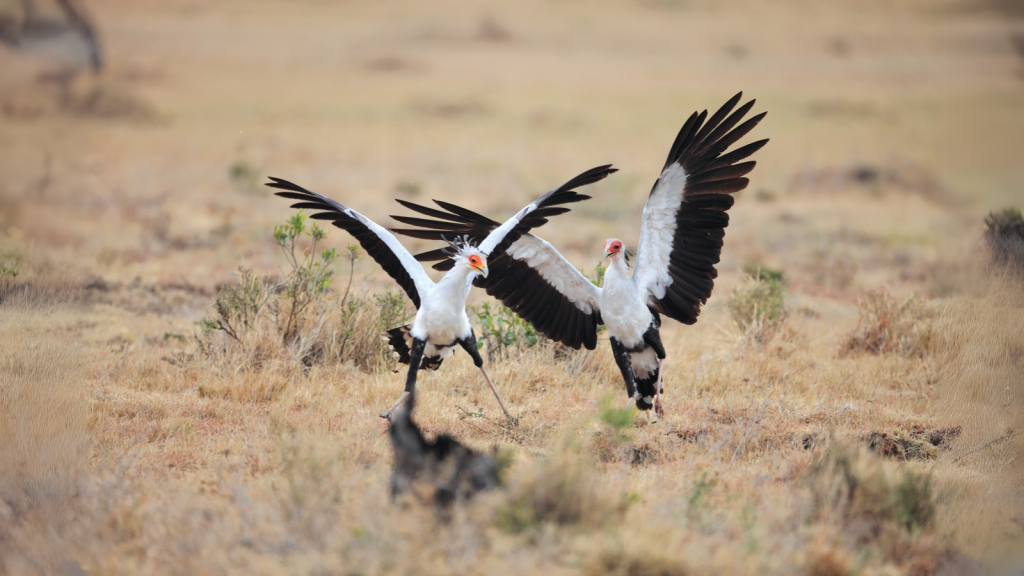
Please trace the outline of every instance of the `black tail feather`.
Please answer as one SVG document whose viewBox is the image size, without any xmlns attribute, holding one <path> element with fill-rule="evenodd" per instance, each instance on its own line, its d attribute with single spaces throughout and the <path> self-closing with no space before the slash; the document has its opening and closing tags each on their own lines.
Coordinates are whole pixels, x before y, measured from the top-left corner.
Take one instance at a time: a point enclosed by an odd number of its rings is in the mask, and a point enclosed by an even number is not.
<svg viewBox="0 0 1024 576">
<path fill-rule="evenodd" d="M 408 324 L 387 331 L 381 336 L 387 343 L 397 361 L 401 364 L 408 365 L 411 360 L 411 354 L 410 354 L 412 338 L 411 334 L 412 324 Z M 425 354 L 420 366 L 421 369 L 438 370 L 444 359 L 439 356 L 429 356 Z"/>
</svg>

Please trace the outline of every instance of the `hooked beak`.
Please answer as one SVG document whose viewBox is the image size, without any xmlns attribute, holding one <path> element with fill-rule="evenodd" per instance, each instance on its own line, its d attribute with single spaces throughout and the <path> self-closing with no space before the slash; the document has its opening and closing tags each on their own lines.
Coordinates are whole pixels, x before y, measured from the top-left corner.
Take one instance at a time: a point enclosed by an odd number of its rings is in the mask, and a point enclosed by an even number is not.
<svg viewBox="0 0 1024 576">
<path fill-rule="evenodd" d="M 489 270 L 486 264 L 484 266 L 480 267 L 473 266 L 473 268 L 479 272 L 482 277 L 487 278 L 489 273 Z"/>
<path fill-rule="evenodd" d="M 606 259 L 611 255 L 613 254 L 613 252 L 607 249 L 604 252 L 603 258 Z"/>
</svg>

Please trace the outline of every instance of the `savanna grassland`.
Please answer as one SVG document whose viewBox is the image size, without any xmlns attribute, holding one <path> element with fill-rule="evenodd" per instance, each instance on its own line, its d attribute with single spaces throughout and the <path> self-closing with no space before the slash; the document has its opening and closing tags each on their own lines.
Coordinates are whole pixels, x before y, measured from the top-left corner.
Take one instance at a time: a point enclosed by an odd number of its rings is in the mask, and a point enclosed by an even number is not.
<svg viewBox="0 0 1024 576">
<path fill-rule="evenodd" d="M 1015 2 L 624 1 L 416 2 L 90 1 L 109 63 L 101 73 L 55 83 L 45 54 L 0 54 L 0 573 L 626 574 L 1019 574 L 1024 567 L 1024 293 L 1020 277 L 992 263 L 983 221 L 988 212 L 1024 206 L 1024 21 Z M 676 132 L 692 110 L 716 107 L 741 89 L 769 114 L 748 139 L 771 137 L 733 210 L 715 292 L 694 327 L 666 322 L 666 420 L 657 423 L 617 410 L 625 395 L 607 344 L 578 353 L 518 334 L 487 366 L 519 426 L 508 426 L 468 357 L 459 351 L 436 373 L 421 373 L 415 419 L 429 435 L 446 433 L 503 461 L 502 485 L 439 517 L 430 506 L 389 500 L 391 446 L 380 412 L 398 396 L 405 380 L 382 351 L 376 332 L 412 316 L 386 276 L 336 228 L 312 250 L 308 235 L 284 251 L 272 233 L 294 213 L 260 184 L 273 174 L 330 195 L 384 224 L 401 209 L 392 199 L 447 199 L 499 219 L 586 168 L 612 162 L 621 172 L 585 190 L 594 197 L 537 231 L 591 275 L 607 237 L 636 246 L 640 210 Z M 311 291 L 292 271 L 331 247 L 337 252 Z"/>
</svg>

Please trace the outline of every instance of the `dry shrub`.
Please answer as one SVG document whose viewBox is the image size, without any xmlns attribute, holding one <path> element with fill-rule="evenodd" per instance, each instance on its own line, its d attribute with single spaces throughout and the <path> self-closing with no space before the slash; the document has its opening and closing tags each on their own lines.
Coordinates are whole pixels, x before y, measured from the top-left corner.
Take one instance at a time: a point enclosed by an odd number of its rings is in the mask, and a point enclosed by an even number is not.
<svg viewBox="0 0 1024 576">
<path fill-rule="evenodd" d="M 202 320 L 203 333 L 196 337 L 194 353 L 178 358 L 182 361 L 200 358 L 222 369 L 259 371 L 273 364 L 290 364 L 294 362 L 305 365 L 351 362 L 365 370 L 373 370 L 387 365 L 389 358 L 387 346 L 381 339 L 381 333 L 403 323 L 410 316 L 405 297 L 394 290 L 371 296 L 362 290 L 351 290 L 355 263 L 358 258 L 358 245 L 349 245 L 346 256 L 349 265 L 347 285 L 342 293 L 332 289 L 335 278 L 333 265 L 339 257 L 333 248 L 317 252 L 317 247 L 327 233 L 315 224 L 307 227 L 305 216 L 300 211 L 283 225 L 275 227 L 274 237 L 287 259 L 290 269 L 283 278 L 261 278 L 249 269 L 240 268 L 238 285 L 222 287 L 215 300 L 215 318 Z M 310 243 L 306 248 L 300 248 L 300 241 Z"/>
<path fill-rule="evenodd" d="M 901 567 L 931 565 L 933 570 L 923 573 L 934 573 L 934 566 L 946 555 L 947 548 L 930 534 L 934 525 L 937 507 L 936 491 L 931 473 L 906 464 L 898 465 L 875 457 L 864 447 L 854 448 L 834 442 L 824 455 L 811 466 L 807 479 L 811 497 L 811 517 L 815 521 L 836 526 L 853 547 L 863 550 L 869 548 Z"/>
<path fill-rule="evenodd" d="M 629 506 L 630 500 L 625 494 L 617 494 L 601 482 L 597 464 L 590 455 L 591 451 L 568 440 L 562 440 L 532 468 L 515 475 L 509 482 L 507 499 L 498 509 L 497 526 L 503 530 L 512 533 L 537 532 L 546 524 L 562 526 L 578 526 L 585 529 L 600 529 L 621 518 Z"/>
<path fill-rule="evenodd" d="M 391 289 L 375 295 L 360 291 L 345 296 L 332 291 L 326 291 L 300 313 L 288 319 L 292 307 L 273 304 L 280 294 L 274 281 L 256 278 L 251 271 L 242 270 L 239 285 L 222 289 L 216 303 L 217 320 L 203 322 L 203 332 L 195 337 L 195 351 L 187 359 L 202 359 L 213 365 L 224 368 L 260 371 L 274 364 L 300 364 L 304 366 L 350 362 L 361 369 L 371 371 L 390 365 L 390 356 L 386 343 L 380 339 L 383 331 L 405 323 L 410 313 L 403 295 Z"/>
<path fill-rule="evenodd" d="M 859 315 L 857 327 L 847 336 L 841 346 L 840 355 L 845 356 L 858 353 L 885 354 L 896 354 L 910 358 L 924 357 L 933 353 L 937 346 L 938 335 L 934 327 L 934 314 L 922 301 L 912 294 L 900 299 L 896 298 L 886 286 L 862 295 L 858 300 Z"/>
<path fill-rule="evenodd" d="M 766 345 L 776 336 L 788 316 L 788 310 L 785 305 L 785 279 L 781 272 L 758 269 L 751 273 L 745 273 L 744 278 L 740 285 L 734 286 L 727 302 L 732 319 L 747 338 L 760 345 Z"/>
</svg>

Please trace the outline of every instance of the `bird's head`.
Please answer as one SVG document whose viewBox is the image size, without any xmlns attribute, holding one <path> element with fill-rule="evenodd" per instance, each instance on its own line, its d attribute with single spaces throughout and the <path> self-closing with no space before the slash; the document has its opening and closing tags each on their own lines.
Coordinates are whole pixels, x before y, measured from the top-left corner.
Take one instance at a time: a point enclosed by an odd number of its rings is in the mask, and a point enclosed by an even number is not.
<svg viewBox="0 0 1024 576">
<path fill-rule="evenodd" d="M 616 238 L 606 240 L 604 248 L 604 258 L 614 258 L 624 251 L 624 247 L 622 241 Z"/>
<path fill-rule="evenodd" d="M 469 250 L 468 250 L 464 257 L 469 267 L 477 272 L 485 278 L 488 276 L 487 256 L 474 248 Z"/>
<path fill-rule="evenodd" d="M 468 236 L 460 236 L 453 241 L 449 240 L 449 247 L 444 249 L 457 264 L 462 263 L 472 270 L 486 278 L 488 276 L 487 255 L 472 245 Z"/>
</svg>

